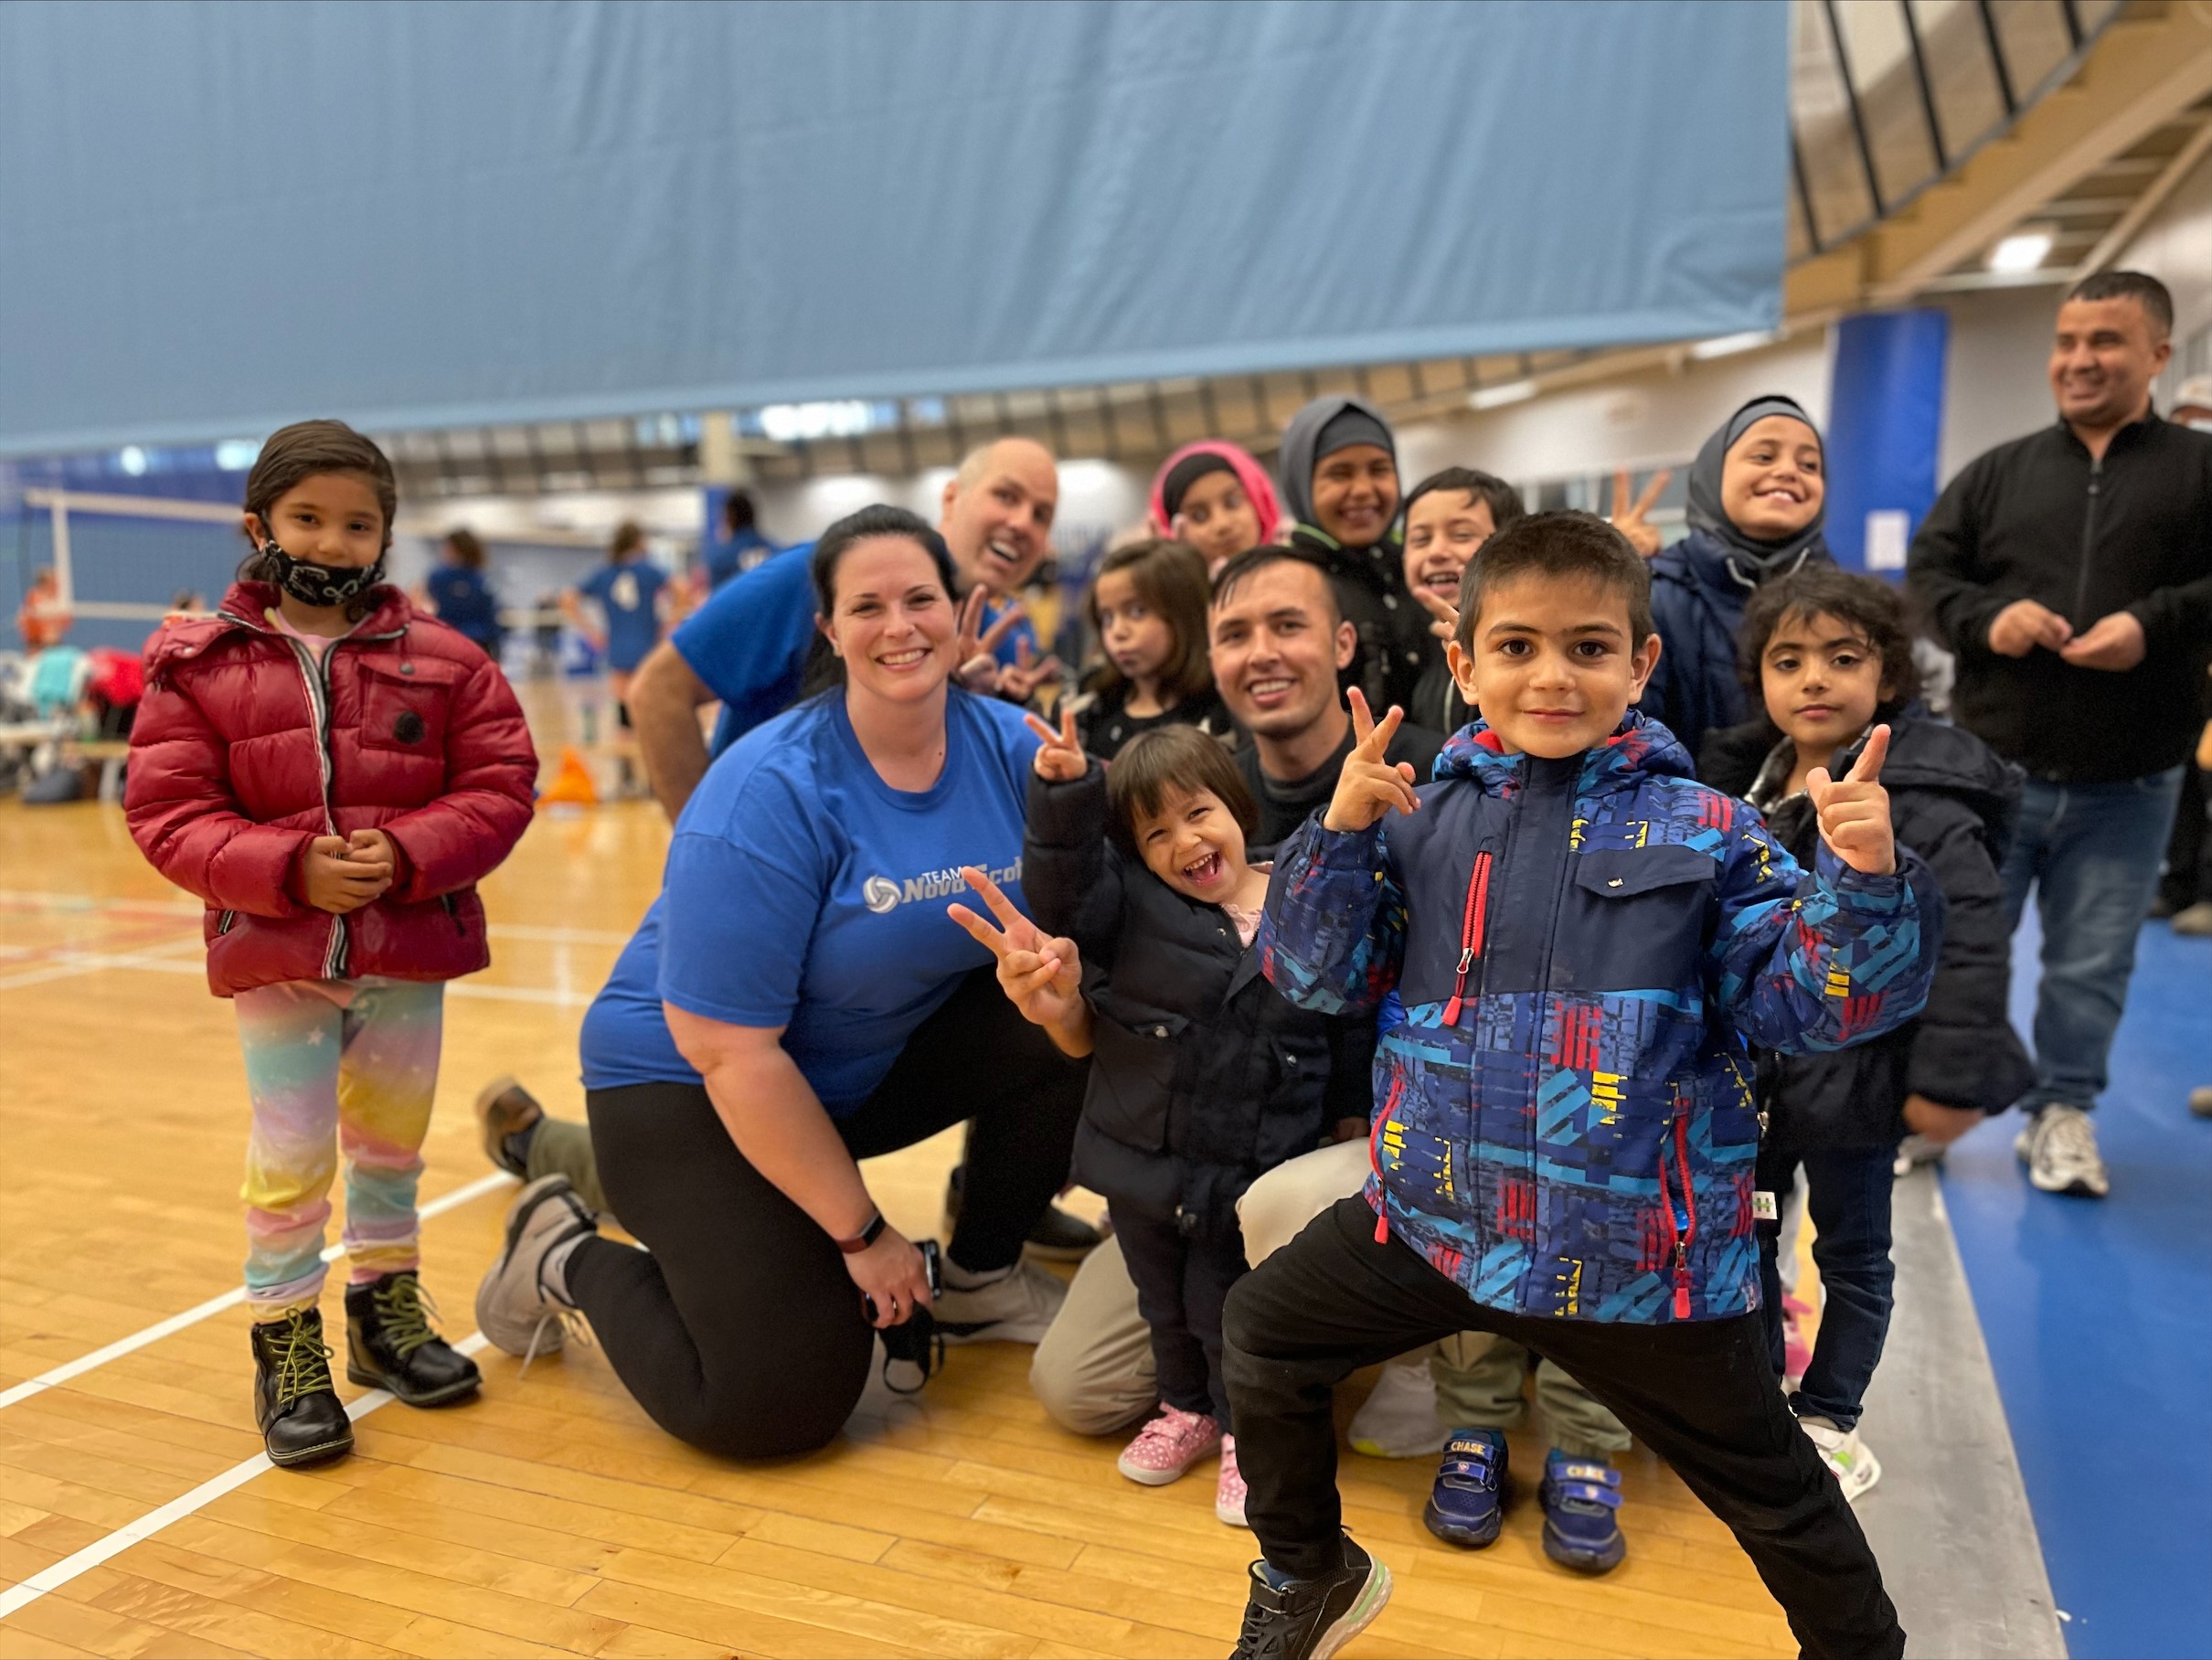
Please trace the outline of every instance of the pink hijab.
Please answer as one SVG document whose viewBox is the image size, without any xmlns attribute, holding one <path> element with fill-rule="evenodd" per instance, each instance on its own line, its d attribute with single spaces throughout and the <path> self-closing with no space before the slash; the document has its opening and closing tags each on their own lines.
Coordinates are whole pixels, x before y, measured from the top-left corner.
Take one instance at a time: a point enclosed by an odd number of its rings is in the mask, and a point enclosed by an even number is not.
<svg viewBox="0 0 2212 1660">
<path fill-rule="evenodd" d="M 1202 440 L 1180 448 L 1164 461 L 1153 482 L 1150 499 L 1151 515 L 1157 535 L 1172 535 L 1171 520 L 1164 505 L 1164 486 L 1170 474 L 1186 460 L 1196 454 L 1215 454 L 1228 463 L 1258 516 L 1260 545 L 1273 541 L 1282 517 L 1274 487 L 1268 472 L 1244 449 L 1228 441 Z"/>
</svg>

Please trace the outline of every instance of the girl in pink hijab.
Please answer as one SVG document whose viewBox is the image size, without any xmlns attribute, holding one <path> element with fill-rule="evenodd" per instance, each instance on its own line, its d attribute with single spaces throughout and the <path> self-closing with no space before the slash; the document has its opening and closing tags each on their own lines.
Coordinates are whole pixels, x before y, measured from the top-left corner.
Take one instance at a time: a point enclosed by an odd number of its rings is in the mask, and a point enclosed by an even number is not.
<svg viewBox="0 0 2212 1660">
<path fill-rule="evenodd" d="M 1205 440 L 1185 446 L 1167 458 L 1154 480 L 1151 508 L 1156 530 L 1194 547 L 1205 559 L 1209 577 L 1236 554 L 1273 540 L 1281 516 L 1268 472 L 1245 450 L 1227 441 Z"/>
</svg>

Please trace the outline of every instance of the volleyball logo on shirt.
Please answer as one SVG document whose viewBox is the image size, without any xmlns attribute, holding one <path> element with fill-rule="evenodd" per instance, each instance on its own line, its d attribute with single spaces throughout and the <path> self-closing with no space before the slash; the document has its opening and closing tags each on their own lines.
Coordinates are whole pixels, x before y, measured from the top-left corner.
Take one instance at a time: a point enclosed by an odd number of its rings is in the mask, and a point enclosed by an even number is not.
<svg viewBox="0 0 2212 1660">
<path fill-rule="evenodd" d="M 913 876 L 902 881 L 878 875 L 867 878 L 862 886 L 862 897 L 867 909 L 877 915 L 887 914 L 902 903 L 961 897 L 969 892 L 957 867 Z M 1003 888 L 1021 879 L 1022 862 L 1018 859 L 1004 867 L 984 867 L 990 879 Z"/>
</svg>

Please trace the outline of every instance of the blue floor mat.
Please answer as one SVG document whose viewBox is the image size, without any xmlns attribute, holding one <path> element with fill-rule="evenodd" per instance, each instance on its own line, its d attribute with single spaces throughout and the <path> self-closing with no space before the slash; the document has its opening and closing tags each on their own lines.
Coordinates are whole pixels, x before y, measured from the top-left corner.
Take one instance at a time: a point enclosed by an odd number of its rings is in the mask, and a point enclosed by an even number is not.
<svg viewBox="0 0 2212 1660">
<path fill-rule="evenodd" d="M 2146 926 L 2097 1125 L 2113 1190 L 2104 1202 L 2037 1193 L 2011 1148 L 2023 1119 L 2009 1112 L 1959 1142 L 1945 1163 L 1943 1194 L 1982 1325 L 2073 1658 L 2212 1655 L 2212 1121 L 2191 1117 L 2185 1101 L 2192 1087 L 2212 1082 L 2212 940 L 2177 938 L 2163 923 Z M 2022 1033 L 2031 1030 L 2039 941 L 2032 911 L 2015 941 L 2012 1015 Z"/>
</svg>

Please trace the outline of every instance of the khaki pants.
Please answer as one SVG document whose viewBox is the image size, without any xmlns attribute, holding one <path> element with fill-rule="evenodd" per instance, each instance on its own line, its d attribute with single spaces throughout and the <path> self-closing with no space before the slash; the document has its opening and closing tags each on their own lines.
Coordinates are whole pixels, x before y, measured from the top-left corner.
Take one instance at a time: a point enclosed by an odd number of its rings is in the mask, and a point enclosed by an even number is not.
<svg viewBox="0 0 2212 1660">
<path fill-rule="evenodd" d="M 1082 1262 L 1061 1312 L 1035 1352 L 1030 1378 L 1034 1391 L 1055 1421 L 1078 1433 L 1107 1435 L 1148 1414 L 1156 1399 L 1149 1336 L 1119 1246 L 1111 1239 Z M 1356 1138 L 1289 1161 L 1256 1180 L 1237 1207 L 1249 1261 L 1256 1267 L 1338 1200 L 1358 1191 L 1370 1166 L 1367 1143 Z M 1480 1333 L 1462 1333 L 1430 1347 L 1426 1357 L 1438 1389 L 1439 1413 L 1450 1427 L 1515 1428 L 1526 1411 L 1522 1393 L 1527 1354 L 1520 1345 Z M 1537 1366 L 1537 1406 L 1554 1444 L 1575 1457 L 1606 1457 L 1628 1447 L 1631 1438 L 1616 1419 L 1562 1369 L 1547 1361 Z"/>
</svg>

